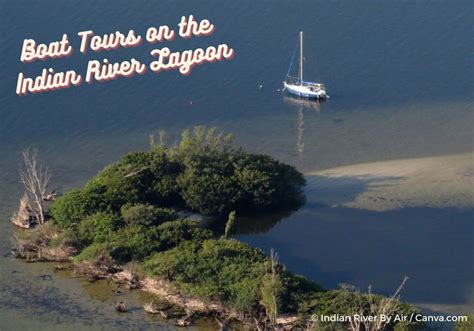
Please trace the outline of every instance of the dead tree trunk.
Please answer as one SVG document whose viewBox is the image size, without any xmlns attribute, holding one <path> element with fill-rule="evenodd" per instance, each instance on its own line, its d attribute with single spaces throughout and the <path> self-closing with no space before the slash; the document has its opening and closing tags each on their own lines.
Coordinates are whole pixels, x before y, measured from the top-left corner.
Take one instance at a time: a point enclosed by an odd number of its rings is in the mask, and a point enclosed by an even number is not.
<svg viewBox="0 0 474 331">
<path fill-rule="evenodd" d="M 11 222 L 17 226 L 23 228 L 29 228 L 31 225 L 31 210 L 28 203 L 28 199 L 25 193 L 20 200 L 19 208 L 17 212 L 15 212 L 11 218 Z"/>
<path fill-rule="evenodd" d="M 21 181 L 24 185 L 26 191 L 24 196 L 27 204 L 31 211 L 33 217 L 38 223 L 43 224 L 45 220 L 45 201 L 49 200 L 48 186 L 50 179 L 50 175 L 48 169 L 42 166 L 38 163 L 37 150 L 26 150 L 22 151 L 23 162 L 20 168 L 20 175 Z"/>
</svg>

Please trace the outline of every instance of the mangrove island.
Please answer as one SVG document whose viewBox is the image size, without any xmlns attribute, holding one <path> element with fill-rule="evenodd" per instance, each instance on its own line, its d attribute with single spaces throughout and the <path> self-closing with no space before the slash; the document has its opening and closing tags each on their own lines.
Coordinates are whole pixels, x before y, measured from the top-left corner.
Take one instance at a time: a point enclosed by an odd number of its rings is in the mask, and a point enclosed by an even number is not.
<svg viewBox="0 0 474 331">
<path fill-rule="evenodd" d="M 305 177 L 292 166 L 284 164 L 267 155 L 251 154 L 233 146 L 231 135 L 202 127 L 185 130 L 180 141 L 167 147 L 161 134 L 159 143 L 152 140 L 150 150 L 129 153 L 117 162 L 107 166 L 81 188 L 72 190 L 58 197 L 45 189 L 50 176 L 37 167 L 36 154 L 24 154 L 27 169 L 21 174 L 27 190 L 21 201 L 20 208 L 12 219 L 13 223 L 29 229 L 17 231 L 13 254 L 29 261 L 57 261 L 66 264 L 92 281 L 105 278 L 125 284 L 131 289 L 141 289 L 156 295 L 158 302 L 165 302 L 182 310 L 182 316 L 174 322 L 184 327 L 197 317 L 215 317 L 221 325 L 238 322 L 258 330 L 290 329 L 303 330 L 317 329 L 322 330 L 404 330 L 421 328 L 421 324 L 408 321 L 360 321 L 343 319 L 329 322 L 319 321 L 315 316 L 328 315 L 404 315 L 419 314 L 417 308 L 399 301 L 398 290 L 390 297 L 361 292 L 352 286 L 344 285 L 339 289 L 326 290 L 312 281 L 294 274 L 278 261 L 278 254 L 272 251 L 270 256 L 233 238 L 233 228 L 240 215 L 258 214 L 278 210 L 297 209 L 304 201 Z M 143 307 L 148 312 L 168 317 L 166 310 L 151 302 Z M 126 311 L 125 303 L 119 303 L 117 311 Z M 199 213 L 200 218 L 188 218 L 189 213 Z M 225 225 L 216 228 L 216 222 Z"/>
</svg>

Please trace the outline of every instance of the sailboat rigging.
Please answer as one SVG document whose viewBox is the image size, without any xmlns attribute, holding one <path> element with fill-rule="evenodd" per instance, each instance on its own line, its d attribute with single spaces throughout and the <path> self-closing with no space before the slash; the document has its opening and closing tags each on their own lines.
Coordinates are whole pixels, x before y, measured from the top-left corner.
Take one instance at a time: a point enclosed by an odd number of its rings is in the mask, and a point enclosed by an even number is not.
<svg viewBox="0 0 474 331">
<path fill-rule="evenodd" d="M 304 81 L 303 76 L 303 32 L 301 31 L 299 35 L 299 70 L 298 77 L 294 77 L 290 76 L 290 73 L 292 66 L 295 54 L 293 56 L 286 78 L 284 82 L 284 90 L 288 90 L 288 92 L 296 96 L 314 99 L 326 99 L 330 97 L 326 93 L 325 85 L 319 82 L 314 82 Z M 296 48 L 295 51 L 296 54 Z"/>
</svg>

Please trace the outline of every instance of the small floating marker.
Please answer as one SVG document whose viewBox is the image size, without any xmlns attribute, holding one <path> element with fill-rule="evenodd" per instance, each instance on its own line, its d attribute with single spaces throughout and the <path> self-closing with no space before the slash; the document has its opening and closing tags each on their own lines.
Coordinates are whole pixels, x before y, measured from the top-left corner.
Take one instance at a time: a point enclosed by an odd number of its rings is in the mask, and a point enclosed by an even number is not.
<svg viewBox="0 0 474 331">
<path fill-rule="evenodd" d="M 261 83 L 259 86 L 259 89 L 263 90 L 261 89 L 263 89 L 263 85 Z"/>
</svg>

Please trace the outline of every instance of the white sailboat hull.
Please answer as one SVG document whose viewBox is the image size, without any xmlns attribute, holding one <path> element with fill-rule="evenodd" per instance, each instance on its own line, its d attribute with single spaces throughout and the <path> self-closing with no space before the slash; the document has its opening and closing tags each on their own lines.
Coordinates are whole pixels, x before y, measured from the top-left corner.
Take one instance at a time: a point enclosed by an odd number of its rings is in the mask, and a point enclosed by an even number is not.
<svg viewBox="0 0 474 331">
<path fill-rule="evenodd" d="M 290 74 L 293 62 L 293 59 L 296 53 L 296 49 L 290 64 L 286 78 L 284 82 L 284 90 L 287 90 L 291 94 L 301 97 L 312 99 L 325 99 L 330 98 L 326 95 L 326 91 L 324 86 L 322 83 L 306 81 L 303 80 L 303 64 L 304 60 L 303 53 L 303 32 L 301 31 L 299 35 L 300 56 L 299 65 L 299 73 L 298 77 L 291 77 Z"/>
<path fill-rule="evenodd" d="M 325 90 L 321 89 L 313 89 L 309 86 L 303 85 L 289 84 L 291 83 L 284 82 L 284 86 L 287 91 L 291 94 L 301 97 L 309 98 L 314 99 L 326 99 L 327 97 Z"/>
</svg>

